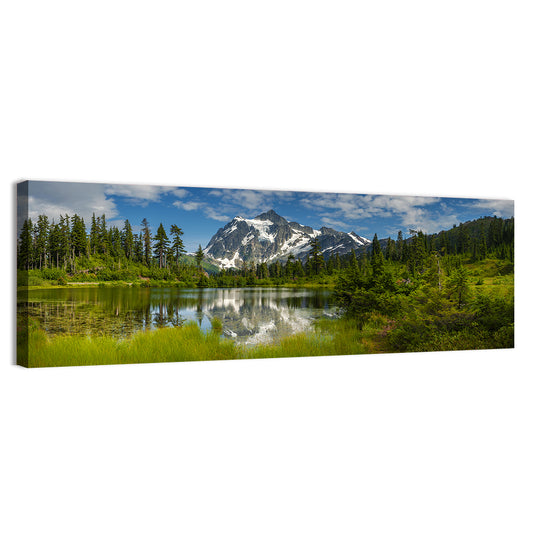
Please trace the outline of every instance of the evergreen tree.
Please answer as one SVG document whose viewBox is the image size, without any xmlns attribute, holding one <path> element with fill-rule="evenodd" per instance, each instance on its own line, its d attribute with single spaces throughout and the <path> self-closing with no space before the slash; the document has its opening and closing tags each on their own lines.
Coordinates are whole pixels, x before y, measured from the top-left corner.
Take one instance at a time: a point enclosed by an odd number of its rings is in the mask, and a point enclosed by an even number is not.
<svg viewBox="0 0 533 533">
<path fill-rule="evenodd" d="M 103 254 L 109 254 L 110 245 L 109 241 L 109 237 L 107 229 L 106 218 L 104 213 L 99 219 L 99 240 L 100 248 L 99 252 Z"/>
<path fill-rule="evenodd" d="M 50 227 L 49 235 L 49 239 L 50 261 L 53 265 L 55 260 L 56 268 L 59 268 L 60 261 L 61 245 L 61 233 L 60 226 L 53 221 Z"/>
<path fill-rule="evenodd" d="M 377 234 L 375 234 L 372 242 L 371 255 L 371 264 L 372 272 L 374 276 L 378 276 L 382 274 L 384 269 L 384 259 L 383 255 Z"/>
<path fill-rule="evenodd" d="M 137 263 L 142 263 L 144 258 L 143 247 L 143 234 L 141 231 L 138 235 L 134 235 L 134 246 L 133 250 L 134 258 Z"/>
<path fill-rule="evenodd" d="M 478 251 L 478 258 L 481 260 L 485 259 L 487 254 L 487 248 L 486 235 L 484 222 L 481 222 L 480 233 Z"/>
<path fill-rule="evenodd" d="M 387 241 L 386 249 L 385 254 L 385 259 L 388 261 L 392 261 L 396 259 L 396 255 L 395 244 L 393 240 L 389 237 Z"/>
<path fill-rule="evenodd" d="M 269 277 L 269 273 L 267 263 L 263 262 L 257 265 L 257 277 L 260 279 L 266 279 Z"/>
<path fill-rule="evenodd" d="M 469 249 L 470 240 L 463 223 L 460 223 L 458 236 L 457 243 L 457 253 L 464 254 L 468 253 Z"/>
<path fill-rule="evenodd" d="M 456 298 L 458 307 L 461 308 L 463 305 L 468 295 L 469 286 L 468 285 L 468 276 L 467 272 L 465 268 L 460 266 L 452 272 L 448 281 L 448 288 L 452 296 Z"/>
<path fill-rule="evenodd" d="M 287 278 L 292 279 L 294 278 L 295 270 L 295 262 L 294 264 L 295 258 L 294 256 L 291 252 L 288 257 L 285 266 L 285 274 Z"/>
<path fill-rule="evenodd" d="M 334 268 L 336 271 L 340 271 L 342 266 L 341 263 L 340 257 L 338 253 L 336 253 L 335 256 L 334 264 Z"/>
<path fill-rule="evenodd" d="M 311 239 L 311 249 L 308 256 L 308 265 L 311 273 L 318 275 L 325 265 L 324 257 L 323 256 L 318 238 Z"/>
<path fill-rule="evenodd" d="M 79 257 L 83 254 L 86 254 L 87 248 L 87 240 L 86 229 L 85 224 L 83 219 L 76 214 L 73 215 L 72 222 L 71 236 L 70 240 L 72 247 L 72 253 Z"/>
<path fill-rule="evenodd" d="M 396 252 L 398 261 L 403 262 L 405 262 L 405 257 L 404 242 L 402 230 L 398 231 L 396 246 Z"/>
<path fill-rule="evenodd" d="M 91 253 L 94 254 L 98 253 L 100 248 L 100 236 L 99 223 L 96 218 L 94 211 L 91 220 L 90 241 L 90 245 Z"/>
<path fill-rule="evenodd" d="M 407 250 L 407 266 L 412 275 L 419 274 L 423 270 L 426 256 L 425 236 L 422 231 L 416 232 L 413 231 L 413 236 Z"/>
<path fill-rule="evenodd" d="M 47 215 L 39 215 L 36 225 L 34 226 L 35 242 L 35 251 L 39 266 L 40 269 L 47 266 L 49 235 L 49 223 Z"/>
<path fill-rule="evenodd" d="M 19 238 L 18 255 L 18 268 L 28 270 L 33 266 L 33 225 L 30 217 L 24 221 Z"/>
<path fill-rule="evenodd" d="M 301 259 L 299 259 L 295 262 L 294 267 L 294 277 L 296 278 L 300 278 L 304 276 L 305 272 Z"/>
<path fill-rule="evenodd" d="M 160 223 L 156 235 L 154 239 L 154 258 L 158 259 L 159 268 L 163 268 L 166 267 L 166 258 L 168 251 L 169 239 L 168 239 L 162 223 Z"/>
<path fill-rule="evenodd" d="M 70 258 L 71 238 L 70 221 L 70 217 L 66 214 L 64 217 L 60 215 L 59 230 L 59 258 L 62 263 L 63 268 L 67 268 L 67 262 Z"/>
<path fill-rule="evenodd" d="M 195 258 L 197 266 L 197 268 L 200 272 L 202 269 L 201 264 L 204 258 L 204 253 L 202 249 L 201 245 L 199 245 L 198 249 L 195 253 Z"/>
<path fill-rule="evenodd" d="M 182 229 L 175 224 L 172 224 L 170 230 L 173 239 L 171 248 L 175 258 L 176 262 L 176 266 L 179 268 L 180 257 L 186 253 L 184 245 L 182 238 L 183 233 Z"/>
<path fill-rule="evenodd" d="M 134 255 L 134 239 L 131 225 L 128 219 L 124 220 L 124 225 L 122 233 L 122 240 L 121 244 L 126 258 L 131 260 Z"/>
<path fill-rule="evenodd" d="M 149 224 L 146 218 L 144 218 L 141 223 L 143 228 L 142 229 L 142 237 L 144 256 L 144 261 L 146 265 L 150 265 L 151 261 L 151 234 Z"/>
<path fill-rule="evenodd" d="M 108 240 L 110 249 L 110 253 L 112 257 L 119 258 L 119 266 L 120 264 L 120 258 L 124 256 L 124 251 L 122 247 L 122 236 L 120 230 L 114 225 L 108 232 Z"/>
</svg>

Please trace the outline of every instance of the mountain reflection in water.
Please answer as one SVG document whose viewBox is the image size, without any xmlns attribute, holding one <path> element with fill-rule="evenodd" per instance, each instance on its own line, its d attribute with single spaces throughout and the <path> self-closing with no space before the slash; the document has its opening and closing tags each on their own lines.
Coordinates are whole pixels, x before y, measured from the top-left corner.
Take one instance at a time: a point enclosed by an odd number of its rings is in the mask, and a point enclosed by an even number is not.
<svg viewBox="0 0 533 533">
<path fill-rule="evenodd" d="M 19 312 L 25 312 L 39 321 L 41 327 L 51 335 L 62 333 L 78 335 L 111 335 L 117 337 L 126 337 L 138 331 L 162 327 L 177 327 L 188 321 L 196 322 L 203 330 L 211 330 L 211 320 L 217 317 L 222 323 L 224 336 L 249 344 L 264 343 L 308 329 L 316 317 L 334 315 L 337 310 L 332 303 L 332 293 L 324 289 L 252 288 L 220 289 L 190 289 L 122 287 L 86 287 L 82 288 L 40 289 L 28 292 L 28 302 L 19 302 Z"/>
</svg>

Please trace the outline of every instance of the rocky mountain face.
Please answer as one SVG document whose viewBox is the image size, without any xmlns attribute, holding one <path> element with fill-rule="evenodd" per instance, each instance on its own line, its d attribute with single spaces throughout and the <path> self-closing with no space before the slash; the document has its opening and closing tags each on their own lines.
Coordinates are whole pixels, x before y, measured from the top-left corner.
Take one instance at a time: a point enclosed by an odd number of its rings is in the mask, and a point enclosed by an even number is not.
<svg viewBox="0 0 533 533">
<path fill-rule="evenodd" d="M 212 237 L 204 251 L 207 258 L 217 265 L 223 268 L 240 268 L 244 261 L 259 263 L 264 262 L 269 263 L 277 261 L 285 262 L 291 254 L 297 259 L 305 260 L 311 248 L 311 241 L 316 237 L 319 242 L 325 259 L 334 254 L 342 255 L 370 243 L 368 239 L 360 236 L 353 232 L 347 233 L 324 227 L 319 230 L 294 222 L 290 222 L 271 210 L 252 219 L 248 219 L 238 216 L 221 229 Z"/>
</svg>

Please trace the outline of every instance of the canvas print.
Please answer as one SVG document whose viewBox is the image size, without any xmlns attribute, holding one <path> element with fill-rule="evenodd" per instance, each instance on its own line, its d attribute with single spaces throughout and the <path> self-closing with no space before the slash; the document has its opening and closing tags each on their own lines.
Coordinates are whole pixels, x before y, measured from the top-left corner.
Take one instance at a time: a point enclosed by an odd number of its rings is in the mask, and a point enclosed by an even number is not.
<svg viewBox="0 0 533 533">
<path fill-rule="evenodd" d="M 514 346 L 514 202 L 510 200 L 237 189 L 68 182 L 25 181 L 18 184 L 17 256 L 17 363 L 29 367 L 192 361 L 508 348 Z"/>
</svg>

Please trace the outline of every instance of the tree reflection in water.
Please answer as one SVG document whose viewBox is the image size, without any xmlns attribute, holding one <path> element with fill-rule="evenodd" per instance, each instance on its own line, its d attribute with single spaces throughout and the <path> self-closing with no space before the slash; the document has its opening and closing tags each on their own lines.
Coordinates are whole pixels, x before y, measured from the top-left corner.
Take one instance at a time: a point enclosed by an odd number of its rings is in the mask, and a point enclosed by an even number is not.
<svg viewBox="0 0 533 533">
<path fill-rule="evenodd" d="M 309 328 L 313 319 L 322 316 L 335 314 L 337 310 L 333 305 L 331 292 L 323 289 L 246 288 L 236 289 L 197 289 L 114 287 L 86 287 L 82 288 L 41 289 L 29 292 L 27 302 L 19 302 L 19 312 L 37 320 L 42 328 L 50 334 L 97 335 L 110 335 L 122 338 L 141 330 L 163 327 L 179 327 L 186 321 L 195 321 L 203 330 L 209 330 L 214 317 L 222 322 L 224 335 L 248 343 L 261 343 Z"/>
</svg>

